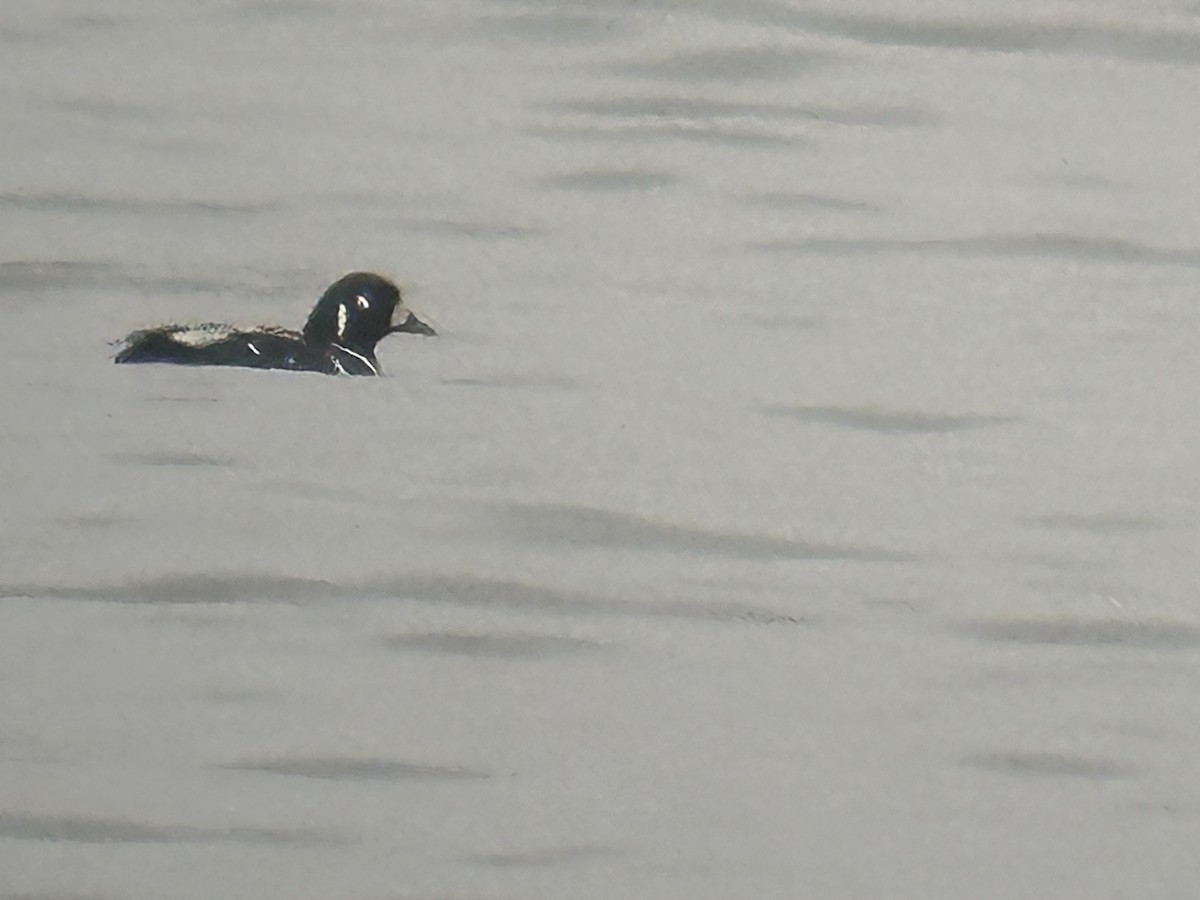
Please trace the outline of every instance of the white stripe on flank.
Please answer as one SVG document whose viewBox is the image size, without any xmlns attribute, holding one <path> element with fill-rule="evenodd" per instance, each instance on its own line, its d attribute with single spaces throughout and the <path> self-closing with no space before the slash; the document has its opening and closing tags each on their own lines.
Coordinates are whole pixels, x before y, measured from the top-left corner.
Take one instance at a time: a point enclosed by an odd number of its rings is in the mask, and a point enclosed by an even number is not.
<svg viewBox="0 0 1200 900">
<path fill-rule="evenodd" d="M 248 342 L 248 346 L 251 351 L 256 355 L 261 356 L 261 353 L 252 342 Z"/>
<path fill-rule="evenodd" d="M 335 343 L 332 346 L 362 361 L 370 370 L 373 374 L 378 376 L 379 372 L 369 359 L 364 356 Z M 335 362 L 336 365 L 336 357 Z"/>
</svg>

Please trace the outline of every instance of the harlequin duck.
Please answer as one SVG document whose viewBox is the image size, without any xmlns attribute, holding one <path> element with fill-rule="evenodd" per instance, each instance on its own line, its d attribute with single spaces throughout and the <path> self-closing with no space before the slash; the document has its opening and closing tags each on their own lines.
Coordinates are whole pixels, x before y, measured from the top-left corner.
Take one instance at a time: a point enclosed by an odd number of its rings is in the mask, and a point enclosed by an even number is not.
<svg viewBox="0 0 1200 900">
<path fill-rule="evenodd" d="M 342 277 L 327 288 L 312 311 L 301 333 L 270 326 L 243 330 L 220 324 L 169 325 L 135 331 L 119 342 L 123 347 L 115 356 L 115 363 L 146 363 L 157 362 L 190 365 L 218 365 L 356 375 L 380 375 L 380 368 L 374 354 L 377 341 L 396 331 L 435 336 L 435 330 L 415 316 L 402 302 L 399 288 L 388 279 L 373 273 L 355 272 Z"/>
</svg>

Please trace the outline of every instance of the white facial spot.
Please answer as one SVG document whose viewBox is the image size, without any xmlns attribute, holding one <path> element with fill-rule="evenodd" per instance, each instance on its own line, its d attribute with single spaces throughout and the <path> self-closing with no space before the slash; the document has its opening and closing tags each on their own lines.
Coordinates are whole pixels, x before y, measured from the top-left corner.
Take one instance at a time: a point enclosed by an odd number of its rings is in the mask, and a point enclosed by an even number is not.
<svg viewBox="0 0 1200 900">
<path fill-rule="evenodd" d="M 254 344 L 253 342 L 248 342 L 248 346 L 251 351 L 256 355 L 260 356 L 261 353 Z"/>
<path fill-rule="evenodd" d="M 356 295 L 356 301 L 359 309 L 366 309 L 370 307 L 369 300 L 363 295 Z"/>
<path fill-rule="evenodd" d="M 344 336 L 348 314 L 346 304 L 339 304 L 337 319 L 338 324 L 337 335 L 340 338 Z"/>
</svg>

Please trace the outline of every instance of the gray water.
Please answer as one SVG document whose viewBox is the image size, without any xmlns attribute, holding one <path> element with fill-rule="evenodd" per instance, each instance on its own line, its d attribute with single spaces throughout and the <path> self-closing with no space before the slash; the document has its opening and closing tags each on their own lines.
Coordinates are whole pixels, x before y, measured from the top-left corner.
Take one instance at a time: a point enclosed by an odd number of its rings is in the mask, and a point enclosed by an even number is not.
<svg viewBox="0 0 1200 900">
<path fill-rule="evenodd" d="M 1192 898 L 1200 872 L 1198 517 L 1200 186 L 1200 9 L 1193 2 L 896 3 L 259 0 L 49 2 L 8 3 L 0 23 L 0 304 L 0 486 L 0 897 L 10 900 L 285 898 Z M 382 380 L 163 366 L 114 367 L 108 340 L 165 320 L 300 324 L 325 284 L 357 267 L 391 274 L 442 336 L 381 343 Z"/>
</svg>

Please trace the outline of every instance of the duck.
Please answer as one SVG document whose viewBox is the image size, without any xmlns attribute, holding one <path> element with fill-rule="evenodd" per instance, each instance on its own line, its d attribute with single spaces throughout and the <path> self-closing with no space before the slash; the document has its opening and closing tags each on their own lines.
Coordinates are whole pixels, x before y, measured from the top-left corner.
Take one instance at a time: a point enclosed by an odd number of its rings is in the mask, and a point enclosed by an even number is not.
<svg viewBox="0 0 1200 900">
<path fill-rule="evenodd" d="M 379 376 L 382 371 L 375 355 L 376 344 L 388 334 L 401 333 L 434 336 L 436 331 L 405 306 L 398 286 L 386 277 L 370 272 L 353 272 L 340 277 L 323 292 L 300 332 L 272 326 L 243 329 L 219 323 L 171 324 L 136 330 L 115 343 L 120 347 L 113 360 L 118 364 L 158 363 L 223 366 L 315 372 L 333 375 Z"/>
</svg>

